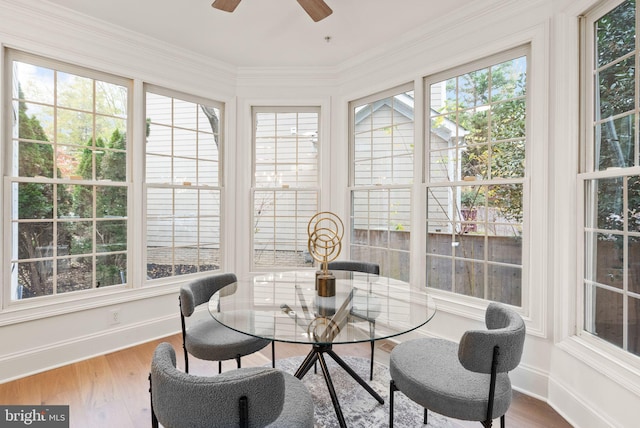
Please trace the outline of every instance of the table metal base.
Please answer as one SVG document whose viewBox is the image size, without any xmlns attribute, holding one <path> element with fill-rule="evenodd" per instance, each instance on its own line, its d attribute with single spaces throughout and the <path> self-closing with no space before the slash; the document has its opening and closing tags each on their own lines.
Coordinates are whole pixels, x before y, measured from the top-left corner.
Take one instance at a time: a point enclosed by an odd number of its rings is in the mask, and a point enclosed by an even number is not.
<svg viewBox="0 0 640 428">
<path fill-rule="evenodd" d="M 343 360 L 332 350 L 332 344 L 315 344 L 311 350 L 295 373 L 295 378 L 302 379 L 316 362 L 319 362 L 325 381 L 327 385 L 339 423 L 341 428 L 346 428 L 346 424 L 336 393 L 326 362 L 324 358 L 323 354 L 328 354 L 337 363 L 355 380 L 381 404 L 384 404 L 384 399 L 365 381 Z"/>
</svg>

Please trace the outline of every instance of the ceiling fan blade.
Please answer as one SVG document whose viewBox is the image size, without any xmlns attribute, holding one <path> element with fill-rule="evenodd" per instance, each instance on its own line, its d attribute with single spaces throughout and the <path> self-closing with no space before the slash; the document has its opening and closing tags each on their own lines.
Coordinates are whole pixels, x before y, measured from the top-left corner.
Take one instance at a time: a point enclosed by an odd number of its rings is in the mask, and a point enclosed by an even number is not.
<svg viewBox="0 0 640 428">
<path fill-rule="evenodd" d="M 213 7 L 220 10 L 228 12 L 233 12 L 240 2 L 242 0 L 216 0 L 212 3 L 212 7 Z"/>
<path fill-rule="evenodd" d="M 322 0 L 297 0 L 298 2 L 304 9 L 313 20 L 315 23 L 323 19 L 332 14 L 332 9 Z"/>
</svg>

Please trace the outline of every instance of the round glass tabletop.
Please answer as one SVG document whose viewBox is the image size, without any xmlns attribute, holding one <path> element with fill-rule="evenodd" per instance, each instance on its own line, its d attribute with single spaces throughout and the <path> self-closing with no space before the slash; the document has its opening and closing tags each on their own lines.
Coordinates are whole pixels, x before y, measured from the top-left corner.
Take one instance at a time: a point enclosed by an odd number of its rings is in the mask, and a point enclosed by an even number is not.
<svg viewBox="0 0 640 428">
<path fill-rule="evenodd" d="M 335 281 L 335 296 L 321 297 L 316 289 L 316 272 L 312 270 L 302 270 L 254 275 L 225 286 L 212 296 L 209 303 L 209 311 L 213 317 L 227 327 L 253 336 L 277 341 L 312 344 L 335 344 L 360 342 L 384 339 L 406 333 L 422 326 L 431 320 L 435 312 L 435 304 L 426 292 L 411 289 L 409 283 L 381 276 L 356 272 L 334 271 Z"/>
</svg>

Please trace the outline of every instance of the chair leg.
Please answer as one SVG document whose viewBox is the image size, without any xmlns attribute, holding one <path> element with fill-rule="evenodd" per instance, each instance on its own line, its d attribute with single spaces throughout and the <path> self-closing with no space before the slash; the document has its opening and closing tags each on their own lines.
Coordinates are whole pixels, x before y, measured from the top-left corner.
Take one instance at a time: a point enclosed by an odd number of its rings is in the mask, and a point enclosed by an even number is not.
<svg viewBox="0 0 640 428">
<path fill-rule="evenodd" d="M 428 412 L 427 408 L 424 408 L 424 413 L 423 424 L 426 425 L 428 424 Z"/>
<path fill-rule="evenodd" d="M 241 368 L 241 356 L 239 355 L 236 356 L 237 368 Z"/>
<path fill-rule="evenodd" d="M 394 405 L 394 392 L 398 390 L 393 379 L 390 382 L 389 404 L 389 428 L 393 428 Z"/>
<path fill-rule="evenodd" d="M 501 428 L 505 428 L 505 415 L 502 415 L 500 419 L 500 422 Z"/>
<path fill-rule="evenodd" d="M 375 341 L 371 340 L 371 351 L 370 372 L 370 381 L 374 380 L 373 379 L 374 359 Z M 370 327 L 369 325 L 371 339 L 375 338 L 375 319 L 374 321 L 370 321 Z"/>
<path fill-rule="evenodd" d="M 152 389 L 151 372 L 148 377 L 149 381 L 150 405 L 151 417 L 151 422 L 152 428 L 159 428 L 159 422 L 156 415 L 154 410 L 153 403 Z"/>
<path fill-rule="evenodd" d="M 185 369 L 185 373 L 189 373 L 188 355 L 188 353 L 186 349 L 186 347 L 184 347 L 184 351 Z"/>
<path fill-rule="evenodd" d="M 222 361 L 218 361 L 218 373 L 219 375 L 222 371 Z"/>
<path fill-rule="evenodd" d="M 373 379 L 374 362 L 374 358 L 375 342 L 373 341 L 371 341 L 371 351 L 370 370 L 370 381 L 374 380 Z"/>
<path fill-rule="evenodd" d="M 275 368 L 275 341 L 272 341 L 272 368 Z"/>
</svg>

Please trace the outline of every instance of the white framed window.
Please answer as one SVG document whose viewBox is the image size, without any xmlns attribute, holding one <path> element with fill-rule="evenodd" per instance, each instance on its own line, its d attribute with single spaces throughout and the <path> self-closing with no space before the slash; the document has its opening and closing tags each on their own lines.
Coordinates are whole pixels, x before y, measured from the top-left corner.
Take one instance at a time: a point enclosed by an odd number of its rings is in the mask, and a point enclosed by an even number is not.
<svg viewBox="0 0 640 428">
<path fill-rule="evenodd" d="M 222 172 L 221 164 L 223 143 L 221 128 L 223 121 L 224 107 L 222 103 L 178 93 L 150 85 L 145 85 L 145 112 L 147 123 L 145 170 L 146 196 L 146 273 L 148 281 L 220 269 L 222 262 L 221 248 Z"/>
<path fill-rule="evenodd" d="M 528 241 L 525 212 L 528 212 L 529 174 L 527 167 L 527 74 L 529 46 L 515 49 L 425 78 L 426 97 L 424 180 L 426 203 L 426 283 L 428 287 L 468 296 L 505 303 L 518 307 L 523 306 L 523 251 Z"/>
<path fill-rule="evenodd" d="M 583 65 L 585 104 L 584 113 L 584 140 L 579 178 L 580 207 L 583 211 L 580 239 L 584 253 L 581 261 L 582 279 L 579 289 L 580 302 L 579 313 L 580 334 L 635 355 L 640 355 L 640 208 L 640 177 L 638 121 L 640 106 L 638 102 L 638 14 L 635 1 L 631 0 L 603 2 L 584 17 Z"/>
<path fill-rule="evenodd" d="M 314 262 L 308 252 L 308 222 L 319 210 L 319 158 L 321 139 L 319 132 L 320 120 L 320 107 L 252 107 L 253 125 L 253 182 L 251 191 L 252 207 L 252 269 L 304 267 L 311 267 Z"/>
<path fill-rule="evenodd" d="M 368 261 L 380 264 L 381 274 L 405 281 L 409 280 L 410 265 L 411 203 L 411 189 L 413 181 L 414 145 L 414 93 L 412 83 L 397 88 L 350 102 L 350 183 L 351 213 L 349 259 Z"/>
<path fill-rule="evenodd" d="M 8 267 L 5 279 L 10 297 L 6 301 L 11 303 L 95 289 L 101 287 L 127 285 L 128 257 L 129 154 L 127 137 L 130 126 L 130 95 L 132 84 L 130 80 L 8 49 L 7 56 L 10 106 L 6 132 L 3 136 L 7 163 L 4 182 L 8 216 L 5 220 L 7 259 L 2 263 Z"/>
</svg>

